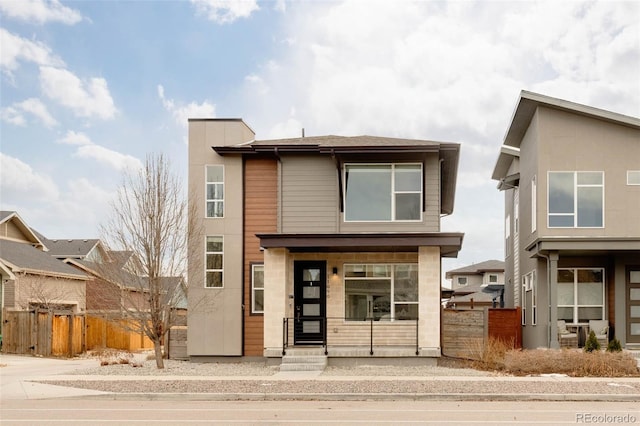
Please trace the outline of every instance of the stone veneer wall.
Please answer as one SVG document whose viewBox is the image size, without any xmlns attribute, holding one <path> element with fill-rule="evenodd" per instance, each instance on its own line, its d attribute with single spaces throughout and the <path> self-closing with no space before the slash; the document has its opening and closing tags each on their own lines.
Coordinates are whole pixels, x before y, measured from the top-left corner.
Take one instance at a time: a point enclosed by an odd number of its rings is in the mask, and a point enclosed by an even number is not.
<svg viewBox="0 0 640 426">
<path fill-rule="evenodd" d="M 285 249 L 265 249 L 265 324 L 264 328 L 265 356 L 276 357 L 281 355 L 282 347 L 282 318 L 293 316 L 293 299 L 289 297 L 293 292 L 293 262 L 297 260 L 319 260 L 327 262 L 327 300 L 326 313 L 327 317 L 344 317 L 344 289 L 343 272 L 345 263 L 419 263 L 419 269 L 419 345 L 422 356 L 440 356 L 440 247 L 421 247 L 418 253 L 413 252 L 385 253 L 290 253 Z M 335 278 L 332 273 L 333 266 L 338 268 L 338 274 Z"/>
</svg>

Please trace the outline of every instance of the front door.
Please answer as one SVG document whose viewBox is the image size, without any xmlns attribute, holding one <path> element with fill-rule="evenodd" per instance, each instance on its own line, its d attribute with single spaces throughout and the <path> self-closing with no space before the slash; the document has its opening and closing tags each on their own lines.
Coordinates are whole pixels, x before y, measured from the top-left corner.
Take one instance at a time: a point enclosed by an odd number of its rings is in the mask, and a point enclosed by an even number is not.
<svg viewBox="0 0 640 426">
<path fill-rule="evenodd" d="M 324 333 L 326 322 L 325 316 L 326 306 L 326 262 L 322 261 L 294 261 L 294 344 L 322 344 L 324 341 Z"/>
<path fill-rule="evenodd" d="M 627 280 L 626 287 L 626 320 L 627 324 L 626 343 L 640 343 L 640 267 L 628 267 L 626 276 Z"/>
</svg>

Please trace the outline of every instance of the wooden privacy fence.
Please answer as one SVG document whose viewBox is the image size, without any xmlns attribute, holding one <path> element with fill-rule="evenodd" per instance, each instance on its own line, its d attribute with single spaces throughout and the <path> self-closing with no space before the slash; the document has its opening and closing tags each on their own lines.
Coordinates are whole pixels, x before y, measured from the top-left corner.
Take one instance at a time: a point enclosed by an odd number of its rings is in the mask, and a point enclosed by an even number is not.
<svg viewBox="0 0 640 426">
<path fill-rule="evenodd" d="M 87 350 L 99 348 L 108 348 L 132 351 L 153 348 L 153 342 L 141 331 L 135 331 L 134 320 L 126 319 L 106 319 L 102 317 L 87 315 L 86 328 L 86 344 Z"/>
<path fill-rule="evenodd" d="M 474 359 L 479 357 L 486 342 L 490 339 L 500 340 L 516 348 L 522 348 L 522 338 L 520 308 L 510 309 L 486 308 L 482 310 L 466 310 L 442 309 L 442 351 L 443 355 L 456 358 Z"/>
<path fill-rule="evenodd" d="M 36 310 L 37 311 L 5 311 L 4 315 L 3 336 L 3 353 L 30 354 L 45 356 L 66 356 L 71 357 L 85 351 L 85 336 L 84 331 L 85 319 L 84 315 L 78 315 L 73 313 Z"/>
</svg>

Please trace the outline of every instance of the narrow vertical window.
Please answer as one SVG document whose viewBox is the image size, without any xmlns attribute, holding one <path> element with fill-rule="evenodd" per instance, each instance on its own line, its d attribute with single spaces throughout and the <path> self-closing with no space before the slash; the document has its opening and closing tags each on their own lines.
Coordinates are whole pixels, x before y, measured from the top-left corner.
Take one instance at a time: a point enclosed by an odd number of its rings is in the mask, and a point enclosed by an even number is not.
<svg viewBox="0 0 640 426">
<path fill-rule="evenodd" d="M 508 214 L 505 220 L 505 257 L 511 256 L 510 255 L 510 247 L 511 225 L 511 218 Z"/>
<path fill-rule="evenodd" d="M 222 288 L 224 283 L 223 278 L 223 236 L 207 236 L 206 241 L 205 256 L 206 260 L 205 273 L 205 288 Z"/>
<path fill-rule="evenodd" d="M 224 216 L 224 166 L 220 165 L 208 165 L 206 168 L 206 217 L 213 218 L 219 218 Z"/>
<path fill-rule="evenodd" d="M 527 292 L 526 283 L 526 277 L 522 275 L 521 298 L 521 323 L 523 326 L 526 325 L 526 290 Z"/>
<path fill-rule="evenodd" d="M 251 268 L 251 292 L 252 296 L 251 307 L 252 305 L 251 312 L 255 314 L 259 314 L 264 313 L 264 264 L 253 264 Z"/>
<path fill-rule="evenodd" d="M 537 185 L 536 176 L 532 177 L 531 194 L 531 233 L 535 232 L 537 228 Z"/>
<path fill-rule="evenodd" d="M 531 288 L 532 294 L 532 325 L 537 325 L 537 286 L 536 271 L 532 271 L 529 275 L 530 275 Z"/>
</svg>

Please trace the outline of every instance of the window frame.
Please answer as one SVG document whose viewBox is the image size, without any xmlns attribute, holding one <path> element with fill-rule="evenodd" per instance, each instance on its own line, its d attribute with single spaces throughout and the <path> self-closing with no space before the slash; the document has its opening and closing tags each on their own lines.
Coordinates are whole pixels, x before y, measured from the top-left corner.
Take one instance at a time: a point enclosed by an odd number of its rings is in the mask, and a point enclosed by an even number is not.
<svg viewBox="0 0 640 426">
<path fill-rule="evenodd" d="M 347 317 L 347 293 L 348 281 L 370 281 L 374 280 L 383 281 L 389 281 L 389 299 L 390 309 L 389 313 L 391 321 L 417 321 L 419 318 L 411 319 L 398 319 L 396 312 L 396 305 L 415 305 L 417 308 L 417 314 L 419 317 L 419 308 L 420 304 L 418 275 L 419 267 L 418 263 L 364 263 L 355 262 L 351 263 L 345 263 L 342 268 L 343 272 L 343 279 L 344 287 L 343 291 L 344 299 L 343 311 L 345 323 L 353 323 L 362 322 L 362 319 L 350 318 Z M 401 300 L 396 302 L 395 297 L 396 267 L 411 266 L 415 268 L 416 276 L 416 300 L 409 301 Z M 368 276 L 354 277 L 347 277 L 346 272 L 349 266 L 364 266 L 366 271 L 368 266 L 373 267 L 382 267 L 389 268 L 389 276 Z M 382 318 L 375 319 L 375 315 L 371 314 L 375 321 L 381 320 Z M 367 320 L 372 319 L 368 315 Z"/>
<path fill-rule="evenodd" d="M 224 235 L 206 235 L 204 241 L 205 247 L 204 276 L 204 282 L 203 284 L 205 289 L 224 289 Z M 222 257 L 222 268 L 207 268 L 207 256 L 210 254 L 220 254 Z M 222 251 L 208 251 L 208 238 L 220 238 L 222 246 Z M 221 286 L 209 286 L 207 278 L 209 272 L 221 273 L 221 279 L 220 277 Z"/>
<path fill-rule="evenodd" d="M 626 181 L 627 186 L 640 186 L 640 170 L 627 170 L 627 183 Z M 632 180 L 632 176 L 634 177 L 635 180 Z"/>
<path fill-rule="evenodd" d="M 251 315 L 264 315 L 264 263 L 251 263 L 250 277 L 251 281 Z M 262 284 L 261 288 L 255 286 L 255 280 L 257 268 L 261 268 L 263 277 Z M 256 298 L 256 294 L 258 291 L 262 291 L 262 299 L 263 305 L 262 310 L 257 310 L 255 304 Z"/>
<path fill-rule="evenodd" d="M 547 171 L 547 228 L 552 229 L 603 229 L 605 225 L 605 176 L 604 171 Z M 572 174 L 573 178 L 573 212 L 569 213 L 550 213 L 551 177 L 552 174 Z M 580 213 L 578 209 L 579 199 L 579 188 L 601 188 L 601 208 L 602 224 L 599 226 L 580 226 L 579 221 Z M 601 177 L 601 184 L 579 184 L 578 181 L 579 174 L 599 173 Z M 550 221 L 550 217 L 568 217 L 572 215 L 573 221 L 573 226 L 551 226 Z"/>
<path fill-rule="evenodd" d="M 204 205 L 205 209 L 205 218 L 210 219 L 216 219 L 225 217 L 225 194 L 226 190 L 225 185 L 225 169 L 224 164 L 205 164 L 205 186 L 204 190 L 205 192 L 204 197 L 205 201 Z M 222 181 L 209 181 L 208 171 L 210 167 L 220 167 L 221 171 Z M 222 185 L 222 198 L 208 198 L 209 190 L 208 192 L 209 185 Z M 214 216 L 209 216 L 209 209 L 208 207 L 210 202 L 216 204 L 222 204 L 221 212 L 220 216 L 212 215 Z M 214 207 L 214 215 L 216 210 Z"/>
<path fill-rule="evenodd" d="M 569 304 L 560 305 L 558 298 L 556 299 L 558 300 L 556 309 L 563 308 L 572 308 L 572 313 L 573 323 L 579 323 L 579 308 L 601 308 L 601 318 L 597 318 L 598 320 L 602 320 L 606 319 L 606 309 L 607 305 L 606 294 L 606 277 L 605 275 L 606 271 L 604 267 L 563 267 L 558 269 L 558 274 L 562 271 L 572 271 L 574 275 L 573 286 L 573 304 L 567 305 Z M 601 272 L 602 276 L 602 305 L 588 304 L 579 304 L 578 293 L 578 287 L 580 283 L 578 281 L 578 270 L 597 270 Z M 558 279 L 556 276 L 556 286 L 559 287 Z M 556 287 L 556 293 L 558 290 Z"/>
<path fill-rule="evenodd" d="M 490 284 L 497 284 L 498 282 L 498 274 L 489 273 L 487 277 L 487 283 Z M 495 277 L 495 280 L 493 281 L 492 282 L 492 277 Z"/>
<path fill-rule="evenodd" d="M 537 228 L 537 180 L 535 174 L 532 178 L 531 189 L 531 231 L 532 233 L 536 232 Z"/>
<path fill-rule="evenodd" d="M 355 162 L 344 163 L 343 172 L 343 200 L 344 210 L 343 219 L 345 223 L 418 223 L 423 222 L 424 218 L 425 200 L 425 186 L 424 182 L 425 176 L 424 165 L 420 162 L 386 162 L 382 163 L 366 162 L 363 163 Z M 375 219 L 371 220 L 355 219 L 347 219 L 348 203 L 348 190 L 347 171 L 350 166 L 364 167 L 369 166 L 374 167 L 389 166 L 391 173 L 391 191 L 390 193 L 391 201 L 389 206 L 391 219 Z M 420 191 L 402 191 L 396 190 L 395 179 L 396 181 L 396 174 L 395 170 L 397 166 L 419 166 L 420 170 Z M 396 219 L 396 196 L 399 194 L 419 194 L 419 219 Z"/>
<path fill-rule="evenodd" d="M 456 281 L 458 286 L 464 286 L 468 285 L 468 278 L 465 276 L 458 276 Z M 461 282 L 461 279 L 464 279 L 464 283 Z"/>
<path fill-rule="evenodd" d="M 536 270 L 532 270 L 523 276 L 523 291 L 525 295 L 524 299 L 526 304 L 526 292 L 531 292 L 531 325 L 537 325 L 537 279 Z"/>
</svg>

